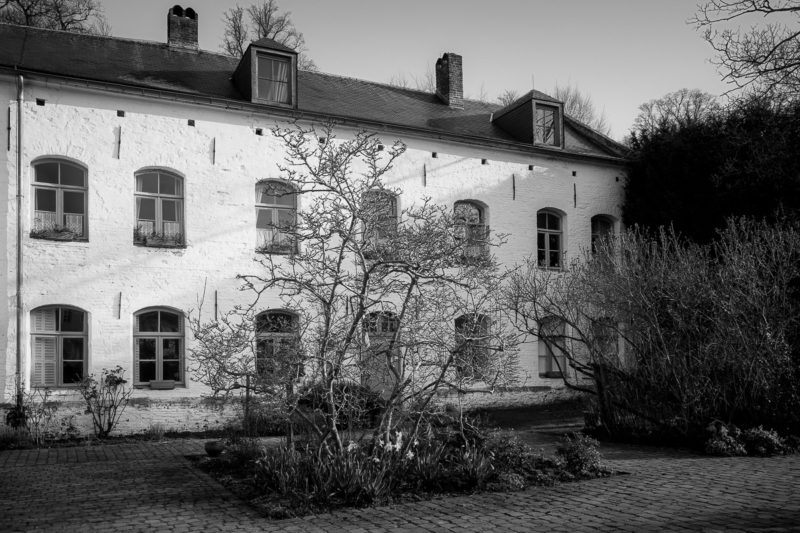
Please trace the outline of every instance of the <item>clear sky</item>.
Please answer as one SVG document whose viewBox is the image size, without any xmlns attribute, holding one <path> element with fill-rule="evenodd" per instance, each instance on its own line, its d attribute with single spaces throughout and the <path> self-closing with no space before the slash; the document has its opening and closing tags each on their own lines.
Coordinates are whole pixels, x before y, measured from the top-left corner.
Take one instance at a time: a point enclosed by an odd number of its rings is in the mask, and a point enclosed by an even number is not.
<svg viewBox="0 0 800 533">
<path fill-rule="evenodd" d="M 506 89 L 515 89 L 521 94 L 533 87 L 549 93 L 556 83 L 578 85 L 606 113 L 614 138 L 620 139 L 629 131 L 641 103 L 685 87 L 720 95 L 726 88 L 710 60 L 713 51 L 688 21 L 696 11 L 696 0 L 278 0 L 281 11 L 290 11 L 295 25 L 305 36 L 309 55 L 323 72 L 387 83 L 393 76 L 422 77 L 444 51 L 463 55 L 465 95 L 477 98 L 482 93 L 493 100 Z M 114 36 L 165 42 L 167 11 L 177 0 L 100 0 Z M 220 52 L 223 13 L 238 2 L 234 0 L 190 0 L 181 7 L 192 7 L 198 13 L 200 48 Z M 244 7 L 250 0 L 239 1 Z"/>
</svg>

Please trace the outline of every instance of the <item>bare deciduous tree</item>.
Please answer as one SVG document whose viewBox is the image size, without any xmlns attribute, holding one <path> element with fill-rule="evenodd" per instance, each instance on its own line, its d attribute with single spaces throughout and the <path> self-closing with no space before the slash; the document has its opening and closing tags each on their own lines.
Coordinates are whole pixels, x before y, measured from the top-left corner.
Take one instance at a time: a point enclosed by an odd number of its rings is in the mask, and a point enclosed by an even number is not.
<svg viewBox="0 0 800 533">
<path fill-rule="evenodd" d="M 97 0 L 1 0 L 0 5 L 0 22 L 28 26 L 81 33 L 88 33 L 100 35 L 110 35 L 110 28 L 103 14 L 102 7 Z"/>
<path fill-rule="evenodd" d="M 501 105 L 506 106 L 512 103 L 517 100 L 520 96 L 517 90 L 511 89 L 507 89 L 497 97 Z"/>
<path fill-rule="evenodd" d="M 698 29 L 703 30 L 705 38 L 717 53 L 716 63 L 723 75 L 723 79 L 731 83 L 737 88 L 750 88 L 765 94 L 795 100 L 800 92 L 800 0 L 713 0 L 700 5 L 698 13 L 692 21 Z"/>
<path fill-rule="evenodd" d="M 597 131 L 605 135 L 610 135 L 610 127 L 604 112 L 598 110 L 591 98 L 591 96 L 583 92 L 575 85 L 570 84 L 563 86 L 558 84 L 554 87 L 552 96 L 564 103 L 564 113 Z"/>
<path fill-rule="evenodd" d="M 660 128 L 679 128 L 702 120 L 717 110 L 719 106 L 715 96 L 697 89 L 689 89 L 685 88 L 639 105 L 640 114 L 636 117 L 634 124 L 634 130 L 640 133 L 652 132 Z"/>
<path fill-rule="evenodd" d="M 303 202 L 295 224 L 279 228 L 285 240 L 297 246 L 290 255 L 265 254 L 260 261 L 261 272 L 239 276 L 256 296 L 256 304 L 216 323 L 190 322 L 200 343 L 191 351 L 195 372 L 201 381 L 223 394 L 247 382 L 256 383 L 256 393 L 285 394 L 287 418 L 302 418 L 320 444 L 336 454 L 344 449 L 338 427 L 347 410 L 340 395 L 344 384 L 364 384 L 380 392 L 384 401 L 375 436 L 386 441 L 401 427 L 408 446 L 434 406 L 436 397 L 443 389 L 465 394 L 477 382 L 484 391 L 514 380 L 516 373 L 516 337 L 502 316 L 499 295 L 505 277 L 489 251 L 503 236 L 490 238 L 488 229 L 456 221 L 452 206 L 437 205 L 426 199 L 398 210 L 396 190 L 386 186 L 385 177 L 406 147 L 399 142 L 385 147 L 375 135 L 361 132 L 346 140 L 338 139 L 332 125 L 277 127 L 272 131 L 287 155 L 279 171 Z M 281 359 L 269 372 L 259 372 L 257 309 L 274 307 L 276 299 L 299 316 L 296 339 L 274 353 Z M 303 407 L 299 386 L 311 384 L 324 397 L 313 414 Z M 304 377 L 293 369 L 302 366 Z"/>
<path fill-rule="evenodd" d="M 298 52 L 298 67 L 302 70 L 319 70 L 313 60 L 308 57 L 304 36 L 294 25 L 290 12 L 280 13 L 277 0 L 266 0 L 259 3 L 252 4 L 245 8 L 238 5 L 228 10 L 223 16 L 223 21 L 225 25 L 222 48 L 229 55 L 241 58 L 250 41 L 255 41 L 263 38 L 267 38 L 289 47 Z"/>
</svg>

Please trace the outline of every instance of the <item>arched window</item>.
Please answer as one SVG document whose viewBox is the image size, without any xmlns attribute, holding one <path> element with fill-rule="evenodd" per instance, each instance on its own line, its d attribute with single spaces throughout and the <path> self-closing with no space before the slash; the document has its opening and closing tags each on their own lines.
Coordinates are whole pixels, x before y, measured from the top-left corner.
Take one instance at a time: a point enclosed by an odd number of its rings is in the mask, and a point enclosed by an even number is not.
<svg viewBox="0 0 800 533">
<path fill-rule="evenodd" d="M 388 311 L 381 311 L 368 313 L 365 319 L 365 327 L 368 334 L 382 336 L 392 336 L 399 328 L 399 320 L 395 313 Z"/>
<path fill-rule="evenodd" d="M 141 245 L 152 246 L 179 246 L 185 243 L 185 234 L 183 222 L 183 179 L 179 176 L 168 171 L 152 169 L 138 172 L 135 177 L 136 181 L 135 197 L 136 207 L 136 224 L 134 232 L 134 242 Z"/>
<path fill-rule="evenodd" d="M 184 317 L 181 312 L 166 308 L 150 308 L 134 313 L 134 382 L 138 385 L 144 385 L 149 383 L 166 381 L 180 384 L 184 383 Z"/>
<path fill-rule="evenodd" d="M 36 386 L 60 386 L 78 384 L 87 374 L 87 344 L 88 334 L 87 315 L 83 310 L 64 306 L 49 306 L 35 309 L 31 312 L 32 352 L 33 356 L 31 378 L 31 385 Z"/>
<path fill-rule="evenodd" d="M 403 362 L 400 353 L 399 344 L 392 345 L 392 340 L 399 329 L 400 325 L 399 319 L 395 313 L 390 311 L 375 311 L 367 314 L 364 319 L 364 327 L 368 341 L 366 350 L 362 351 L 361 368 L 361 384 L 379 393 L 385 398 L 389 397 L 397 382 L 396 375 L 402 375 Z"/>
<path fill-rule="evenodd" d="M 466 258 L 476 258 L 484 256 L 488 253 L 488 227 L 485 220 L 485 211 L 483 207 L 476 202 L 468 201 L 457 201 L 454 205 L 454 213 L 455 235 L 460 244 L 463 244 L 463 256 Z"/>
<path fill-rule="evenodd" d="M 293 232 L 296 225 L 297 195 L 293 187 L 287 183 L 274 180 L 268 180 L 257 183 L 255 188 L 256 202 L 257 251 L 263 253 L 288 254 L 295 251 L 295 241 Z"/>
<path fill-rule="evenodd" d="M 556 317 L 546 317 L 540 321 L 538 333 L 539 342 L 538 347 L 538 366 L 539 376 L 548 378 L 561 377 L 566 370 L 565 333 L 565 323 L 560 319 Z"/>
<path fill-rule="evenodd" d="M 85 169 L 73 163 L 62 160 L 45 160 L 34 163 L 33 193 L 34 197 L 34 215 L 30 237 L 60 240 L 71 240 L 84 239 L 88 237 L 86 214 L 87 210 L 87 182 Z"/>
<path fill-rule="evenodd" d="M 598 243 L 602 240 L 614 236 L 614 227 L 612 219 L 605 215 L 597 215 L 591 218 L 591 250 L 593 254 L 596 253 Z"/>
<path fill-rule="evenodd" d="M 551 210 L 544 209 L 537 212 L 537 263 L 539 267 L 553 269 L 559 269 L 562 267 L 563 247 L 563 239 L 562 216 L 556 212 Z"/>
<path fill-rule="evenodd" d="M 304 375 L 304 366 L 300 350 L 298 317 L 293 313 L 285 311 L 265 311 L 256 316 L 256 369 L 259 376 L 273 376 L 278 375 L 294 379 Z"/>
<path fill-rule="evenodd" d="M 396 234 L 398 221 L 397 202 L 397 196 L 389 190 L 376 190 L 366 191 L 364 198 L 363 215 L 365 223 L 365 241 L 376 251 L 386 244 L 388 240 Z M 392 249 L 387 252 L 392 253 Z"/>
<path fill-rule="evenodd" d="M 455 321 L 455 349 L 456 355 L 455 360 L 457 375 L 462 378 L 480 378 L 484 376 L 489 364 L 490 357 L 489 338 L 491 321 L 487 315 L 479 314 L 466 314 L 458 317 Z"/>
</svg>

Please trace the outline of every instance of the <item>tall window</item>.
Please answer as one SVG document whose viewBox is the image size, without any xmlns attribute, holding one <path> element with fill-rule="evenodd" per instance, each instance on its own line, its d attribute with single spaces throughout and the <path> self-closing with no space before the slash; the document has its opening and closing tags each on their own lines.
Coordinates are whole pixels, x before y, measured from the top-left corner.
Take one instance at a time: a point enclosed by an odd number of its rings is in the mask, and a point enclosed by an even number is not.
<svg viewBox="0 0 800 533">
<path fill-rule="evenodd" d="M 277 374 L 283 377 L 296 378 L 304 376 L 304 367 L 300 351 L 298 319 L 295 314 L 284 311 L 266 311 L 256 316 L 256 365 L 257 373 L 262 376 L 273 376 Z"/>
<path fill-rule="evenodd" d="M 400 351 L 396 345 L 389 353 L 392 339 L 399 329 L 400 324 L 397 315 L 390 311 L 379 311 L 367 314 L 364 320 L 364 328 L 367 334 L 369 342 L 369 348 L 363 353 L 361 383 L 375 391 L 380 391 L 386 398 L 390 395 L 396 383 L 395 372 L 402 373 L 402 360 L 400 356 Z"/>
<path fill-rule="evenodd" d="M 397 231 L 397 198 L 395 194 L 386 190 L 370 190 L 365 193 L 364 203 L 365 239 L 374 251 L 378 251 Z"/>
<path fill-rule="evenodd" d="M 540 210 L 537 214 L 537 262 L 538 266 L 543 268 L 560 269 L 562 266 L 563 244 L 562 223 L 562 217 L 555 212 L 548 210 Z"/>
<path fill-rule="evenodd" d="M 593 254 L 596 253 L 598 244 L 603 240 L 614 235 L 613 223 L 611 219 L 604 215 L 598 215 L 591 218 L 591 250 Z"/>
<path fill-rule="evenodd" d="M 182 313 L 169 309 L 157 308 L 139 311 L 134 316 L 135 321 L 134 334 L 134 363 L 135 373 L 134 380 L 136 384 L 141 385 L 147 384 L 153 381 L 172 381 L 176 383 L 184 383 L 184 317 Z"/>
<path fill-rule="evenodd" d="M 457 201 L 454 206 L 455 235 L 457 240 L 464 245 L 463 254 L 464 258 L 477 258 L 482 257 L 488 253 L 488 227 L 485 222 L 485 216 L 484 209 L 478 203 L 467 201 Z"/>
<path fill-rule="evenodd" d="M 35 164 L 33 189 L 34 201 L 34 217 L 32 226 L 31 237 L 64 240 L 84 239 L 88 236 L 86 219 L 87 203 L 87 188 L 86 171 L 75 164 L 59 160 L 46 160 Z"/>
<path fill-rule="evenodd" d="M 31 384 L 35 386 L 58 386 L 76 384 L 86 376 L 87 368 L 87 321 L 85 312 L 76 308 L 52 306 L 39 308 L 31 312 L 32 348 L 33 358 Z"/>
<path fill-rule="evenodd" d="M 255 189 L 256 195 L 256 206 L 257 252 L 287 254 L 295 251 L 295 243 L 292 233 L 296 224 L 297 194 L 290 184 L 273 180 L 267 180 L 257 184 Z"/>
<path fill-rule="evenodd" d="M 535 108 L 535 126 L 534 137 L 535 143 L 553 146 L 560 146 L 561 142 L 559 108 L 555 106 L 544 105 L 536 103 Z"/>
<path fill-rule="evenodd" d="M 257 90 L 259 99 L 278 103 L 291 104 L 292 93 L 291 80 L 291 58 L 264 54 L 258 54 L 257 59 Z"/>
<path fill-rule="evenodd" d="M 180 245 L 184 243 L 183 211 L 183 182 L 182 178 L 174 174 L 161 170 L 149 170 L 136 173 L 136 190 L 135 194 L 136 210 L 136 225 L 134 233 L 134 242 L 150 246 L 169 245 Z"/>
<path fill-rule="evenodd" d="M 490 357 L 489 338 L 491 321 L 488 316 L 480 314 L 468 314 L 458 317 L 455 321 L 455 327 L 456 355 L 455 359 L 457 375 L 464 378 L 480 378 L 485 376 Z"/>
<path fill-rule="evenodd" d="M 563 321 L 555 317 L 545 317 L 539 324 L 539 328 L 538 335 L 539 339 L 538 348 L 538 369 L 540 377 L 561 377 L 566 370 L 565 343 L 565 325 Z"/>
</svg>

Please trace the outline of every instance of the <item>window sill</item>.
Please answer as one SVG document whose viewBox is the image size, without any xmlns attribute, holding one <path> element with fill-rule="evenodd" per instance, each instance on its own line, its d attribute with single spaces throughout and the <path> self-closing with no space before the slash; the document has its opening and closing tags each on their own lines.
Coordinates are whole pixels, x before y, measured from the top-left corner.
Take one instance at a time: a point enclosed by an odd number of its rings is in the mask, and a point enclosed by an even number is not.
<svg viewBox="0 0 800 533">
<path fill-rule="evenodd" d="M 292 248 L 276 247 L 266 247 L 262 248 L 257 248 L 254 252 L 258 254 L 271 255 L 283 255 L 288 256 L 297 253 L 297 250 Z"/>
<path fill-rule="evenodd" d="M 29 235 L 30 239 L 53 241 L 58 242 L 88 242 L 88 237 L 78 236 L 71 233 L 52 232 L 38 233 L 31 232 Z"/>
<path fill-rule="evenodd" d="M 563 376 L 561 372 L 555 371 L 556 372 L 552 372 L 540 373 L 539 376 L 540 378 L 551 379 L 561 379 Z"/>
<path fill-rule="evenodd" d="M 134 384 L 134 388 L 138 390 L 172 390 L 178 388 L 185 388 L 185 383 L 168 380 L 162 381 L 154 381 Z"/>
<path fill-rule="evenodd" d="M 141 242 L 133 241 L 134 246 L 149 248 L 160 248 L 179 249 L 183 249 L 187 248 L 186 244 L 152 241 Z"/>
</svg>

